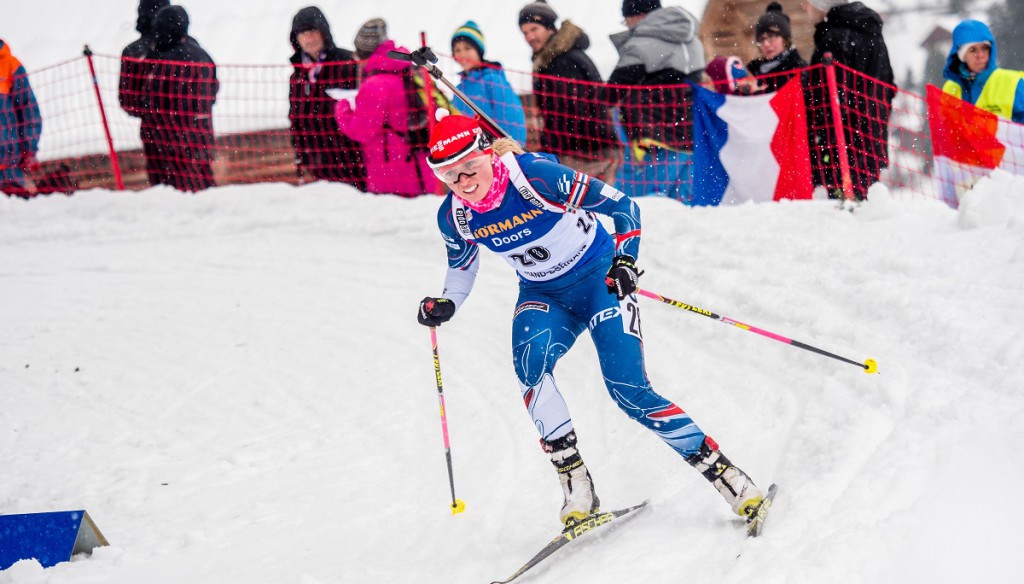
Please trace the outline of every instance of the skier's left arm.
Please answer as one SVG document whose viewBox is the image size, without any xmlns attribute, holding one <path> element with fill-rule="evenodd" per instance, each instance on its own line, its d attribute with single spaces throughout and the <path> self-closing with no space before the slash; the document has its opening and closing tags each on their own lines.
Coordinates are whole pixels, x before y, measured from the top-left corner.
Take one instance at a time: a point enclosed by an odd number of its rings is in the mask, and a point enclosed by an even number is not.
<svg viewBox="0 0 1024 584">
<path fill-rule="evenodd" d="M 608 291 L 615 294 L 620 301 L 638 291 L 638 280 L 643 271 L 638 270 L 635 263 L 639 253 L 641 231 L 640 212 L 638 205 L 628 196 L 600 180 L 589 177 L 590 186 L 582 198 L 579 209 L 603 214 L 612 217 L 615 227 L 615 243 L 616 253 L 606 277 Z"/>
<path fill-rule="evenodd" d="M 622 192 L 598 179 L 546 159 L 536 159 L 530 162 L 530 182 L 540 195 L 556 205 L 570 210 L 577 209 L 602 214 L 612 218 L 615 226 L 615 239 L 616 255 L 627 255 L 635 260 L 639 253 L 641 228 L 640 210 L 635 202 Z"/>
<path fill-rule="evenodd" d="M 635 263 L 639 253 L 641 230 L 640 210 L 636 203 L 622 192 L 598 179 L 548 160 L 533 160 L 531 166 L 532 174 L 531 183 L 541 196 L 552 197 L 551 202 L 568 210 L 578 209 L 583 211 L 603 214 L 612 218 L 615 228 L 615 256 L 606 278 L 609 292 L 615 294 L 620 300 L 638 291 L 638 278 L 643 272 L 637 269 Z"/>
<path fill-rule="evenodd" d="M 579 207 L 583 210 L 603 214 L 612 218 L 615 228 L 615 240 L 616 256 L 627 255 L 634 259 L 638 258 L 641 234 L 641 222 L 639 206 L 629 197 L 620 191 L 598 179 L 589 176 L 589 187 L 583 197 Z"/>
</svg>

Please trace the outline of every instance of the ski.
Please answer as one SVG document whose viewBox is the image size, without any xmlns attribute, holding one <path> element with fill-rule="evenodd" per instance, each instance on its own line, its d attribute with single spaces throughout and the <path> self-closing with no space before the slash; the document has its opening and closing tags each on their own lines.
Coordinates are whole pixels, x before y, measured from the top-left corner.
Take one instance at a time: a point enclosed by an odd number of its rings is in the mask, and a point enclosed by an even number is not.
<svg viewBox="0 0 1024 584">
<path fill-rule="evenodd" d="M 770 510 L 777 491 L 777 484 L 772 484 L 769 488 L 761 503 L 753 514 L 752 513 L 747 523 L 747 537 L 751 538 L 760 536 L 763 529 L 764 522 Z"/>
<path fill-rule="evenodd" d="M 519 577 L 566 545 L 595 530 L 632 514 L 646 506 L 650 500 L 645 500 L 638 504 L 627 508 L 605 512 L 600 512 L 589 516 L 579 523 L 564 530 L 551 541 L 523 566 L 506 580 L 492 582 L 491 584 L 508 584 Z"/>
</svg>

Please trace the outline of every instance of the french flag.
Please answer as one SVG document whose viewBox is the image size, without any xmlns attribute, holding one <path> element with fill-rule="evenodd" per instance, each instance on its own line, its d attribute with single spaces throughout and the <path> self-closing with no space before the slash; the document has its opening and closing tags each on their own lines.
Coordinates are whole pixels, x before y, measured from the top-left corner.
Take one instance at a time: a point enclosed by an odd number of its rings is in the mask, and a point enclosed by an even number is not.
<svg viewBox="0 0 1024 584">
<path fill-rule="evenodd" d="M 754 96 L 722 95 L 700 87 L 694 87 L 694 205 L 734 204 L 749 201 L 777 201 L 783 199 L 811 199 L 813 191 L 803 91 L 798 77 L 794 77 L 776 93 Z"/>
<path fill-rule="evenodd" d="M 980 178 L 987 176 L 995 169 L 1002 169 L 1016 175 L 1024 175 L 1024 125 L 1014 123 L 929 85 L 927 89 L 927 98 L 934 159 L 934 173 L 942 199 L 953 208 L 957 208 L 962 197 Z"/>
</svg>

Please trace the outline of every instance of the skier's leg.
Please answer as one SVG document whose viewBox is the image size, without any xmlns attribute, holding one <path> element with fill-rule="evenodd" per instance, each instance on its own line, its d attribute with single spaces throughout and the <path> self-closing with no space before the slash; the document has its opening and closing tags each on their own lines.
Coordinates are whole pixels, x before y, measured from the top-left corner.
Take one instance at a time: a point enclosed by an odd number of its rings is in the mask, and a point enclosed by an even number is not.
<svg viewBox="0 0 1024 584">
<path fill-rule="evenodd" d="M 569 434 L 574 428 L 565 402 L 558 390 L 552 374 L 556 363 L 569 349 L 583 330 L 563 307 L 540 295 L 523 292 L 520 296 L 512 323 L 512 344 L 514 365 L 525 405 L 543 441 L 553 441 Z"/>
<path fill-rule="evenodd" d="M 760 504 L 764 494 L 743 471 L 734 465 L 719 451 L 717 443 L 703 432 L 683 409 L 655 392 L 651 386 L 645 372 L 639 307 L 634 296 L 619 300 L 605 289 L 601 281 L 593 300 L 594 315 L 588 325 L 596 347 L 608 390 L 620 408 L 632 418 L 653 431 L 669 445 L 678 452 L 716 488 L 738 515 L 747 516 Z"/>
<path fill-rule="evenodd" d="M 595 295 L 592 305 L 595 310 L 589 322 L 589 326 L 608 391 L 619 407 L 631 418 L 654 432 L 671 447 L 686 458 L 697 454 L 705 438 L 704 433 L 683 409 L 654 391 L 646 375 L 638 304 L 635 295 L 619 301 L 613 294 L 609 294 L 602 283 L 600 293 Z"/>
<path fill-rule="evenodd" d="M 567 352 L 583 329 L 564 308 L 541 295 L 523 291 L 520 296 L 513 320 L 512 337 L 514 363 L 525 405 L 541 437 L 542 448 L 551 455 L 565 498 L 559 517 L 563 524 L 572 525 L 599 509 L 599 503 L 589 471 L 584 464 L 576 446 L 576 437 L 565 401 L 559 392 L 552 375 L 553 369 L 559 358 Z"/>
</svg>

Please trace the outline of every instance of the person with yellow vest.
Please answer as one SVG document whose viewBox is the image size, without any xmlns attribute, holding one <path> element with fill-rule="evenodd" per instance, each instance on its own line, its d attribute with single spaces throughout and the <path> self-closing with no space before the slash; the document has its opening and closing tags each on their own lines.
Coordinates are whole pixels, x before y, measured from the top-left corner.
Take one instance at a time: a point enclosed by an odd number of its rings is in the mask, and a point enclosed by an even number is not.
<svg viewBox="0 0 1024 584">
<path fill-rule="evenodd" d="M 990 29 L 982 22 L 975 20 L 964 20 L 954 29 L 952 45 L 943 74 L 946 81 L 943 91 L 973 104 L 977 107 L 1018 123 L 1024 123 L 1024 72 L 999 68 L 997 64 L 997 46 Z"/>
</svg>

